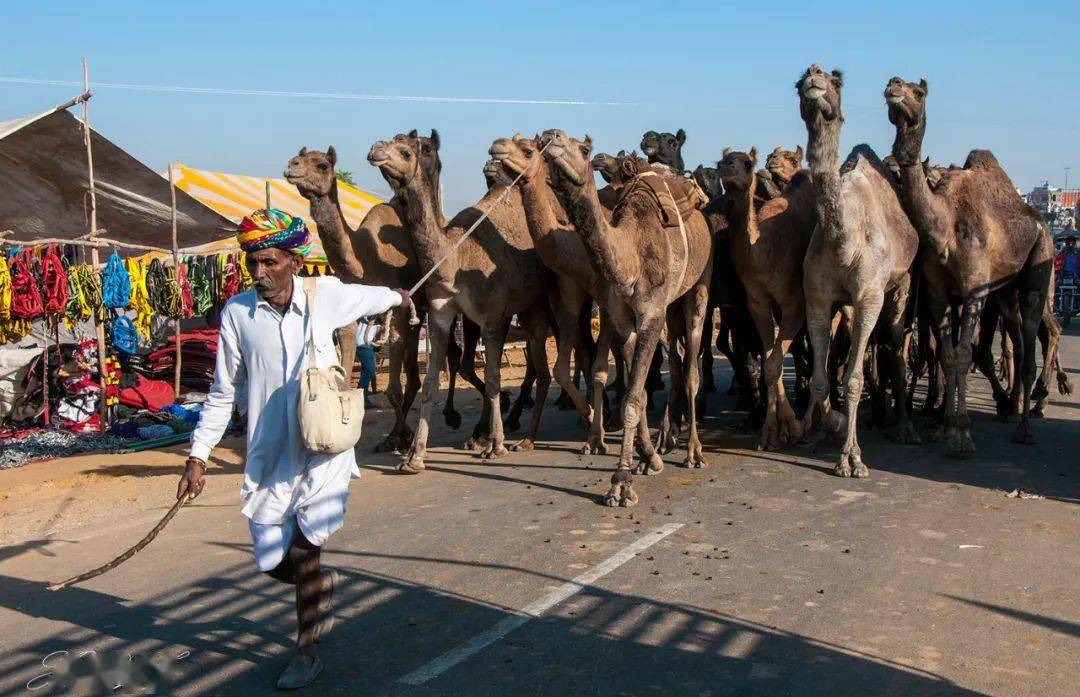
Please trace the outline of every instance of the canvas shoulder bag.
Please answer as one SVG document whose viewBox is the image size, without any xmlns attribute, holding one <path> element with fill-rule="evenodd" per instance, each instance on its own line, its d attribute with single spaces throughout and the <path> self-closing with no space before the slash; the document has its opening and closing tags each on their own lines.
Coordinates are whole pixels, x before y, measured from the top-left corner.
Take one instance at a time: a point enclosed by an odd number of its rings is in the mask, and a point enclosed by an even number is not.
<svg viewBox="0 0 1080 697">
<path fill-rule="evenodd" d="M 348 377 L 340 364 L 336 363 L 326 369 L 316 368 L 314 333 L 316 286 L 316 277 L 303 278 L 303 286 L 307 301 L 308 318 L 307 359 L 301 380 L 298 412 L 301 436 L 305 447 L 312 452 L 328 454 L 338 454 L 354 447 L 360 438 L 364 411 L 364 390 L 350 388 Z"/>
</svg>

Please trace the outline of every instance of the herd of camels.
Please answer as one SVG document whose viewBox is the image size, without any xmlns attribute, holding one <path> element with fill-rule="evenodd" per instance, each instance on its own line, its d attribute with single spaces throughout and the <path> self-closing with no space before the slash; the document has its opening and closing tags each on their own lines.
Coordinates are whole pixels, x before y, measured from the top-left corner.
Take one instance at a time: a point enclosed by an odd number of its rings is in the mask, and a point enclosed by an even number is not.
<svg viewBox="0 0 1080 697">
<path fill-rule="evenodd" d="M 488 459 L 506 455 L 500 364 L 510 321 L 515 317 L 527 336 L 528 374 L 507 421 L 515 428 L 522 409 L 534 405 L 526 437 L 511 448 L 532 449 L 551 380 L 546 340 L 553 330 L 558 344 L 553 374 L 585 430 L 583 453 L 606 453 L 605 430 L 623 429 L 619 461 L 603 503 L 630 507 L 638 501 L 631 474 L 654 474 L 686 431 L 685 467 L 707 466 L 697 428 L 712 381 L 712 338 L 733 367 L 733 389 L 766 450 L 816 434 L 844 436 L 836 472 L 842 476 L 867 477 L 857 437 L 856 418 L 867 374 L 873 423 L 883 426 L 891 399 L 898 443 L 920 442 L 911 418 L 914 383 L 927 375 L 926 410 L 938 417 L 930 436 L 958 454 L 973 452 L 965 386 L 973 363 L 991 380 L 1000 420 L 1018 421 L 1014 442 L 1033 442 L 1028 418 L 1041 415 L 1052 376 L 1063 393 L 1072 389 L 1056 358 L 1060 328 L 1048 307 L 1054 249 L 1046 226 L 1020 196 L 990 151 L 972 150 L 963 167 L 933 168 L 922 155 L 928 85 L 891 78 L 883 95 L 896 134 L 891 156 L 883 162 L 864 144 L 840 161 L 842 75 L 814 64 L 795 83 L 800 113 L 808 134 L 805 152 L 774 149 L 759 171 L 758 152 L 726 150 L 716 167 L 687 172 L 681 154 L 686 133 L 645 133 L 642 153 L 592 154 L 591 139 L 577 140 L 559 130 L 495 140 L 484 172 L 489 192 L 476 204 L 447 221 L 441 201 L 439 135 L 400 134 L 372 145 L 368 158 L 393 189 L 393 200 L 373 207 L 356 231 L 348 228 L 338 202 L 334 152 L 302 151 L 287 164 L 286 177 L 307 198 L 331 267 L 346 281 L 408 288 L 443 259 L 414 301 L 428 325 L 430 348 L 415 434 L 405 420 L 421 384 L 418 367 L 419 328 L 404 311 L 394 313 L 389 343 L 390 381 L 387 393 L 397 421 L 379 449 L 405 451 L 400 472 L 422 472 L 440 370 L 449 364 L 452 379 L 443 415 L 454 429 L 462 422 L 452 403 L 457 372 L 485 395 L 483 413 L 467 445 Z M 656 389 L 663 352 L 669 364 L 668 394 L 654 442 L 645 417 Z M 790 402 L 782 378 L 785 356 L 795 357 L 795 400 Z M 477 340 L 485 346 L 484 381 L 474 371 Z M 341 332 L 342 355 L 351 357 L 355 334 Z M 451 253 L 451 248 L 489 208 L 490 215 Z M 996 362 L 991 349 L 1000 329 L 1005 355 Z M 1036 377 L 1036 351 L 1042 341 L 1043 369 Z M 607 408 L 611 388 L 622 410 Z M 601 319 L 595 336 L 590 320 L 596 308 Z M 610 387 L 611 356 L 619 373 Z M 460 317 L 464 342 L 454 340 Z M 598 190 L 595 172 L 607 183 Z"/>
</svg>

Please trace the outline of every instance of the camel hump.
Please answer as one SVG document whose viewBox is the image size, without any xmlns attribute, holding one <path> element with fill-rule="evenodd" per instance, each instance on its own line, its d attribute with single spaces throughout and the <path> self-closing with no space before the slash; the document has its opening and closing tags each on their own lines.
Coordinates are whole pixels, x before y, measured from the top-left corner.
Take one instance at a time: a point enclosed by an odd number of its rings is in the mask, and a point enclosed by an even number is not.
<svg viewBox="0 0 1080 697">
<path fill-rule="evenodd" d="M 964 169 L 984 168 L 985 169 L 1001 169 L 998 161 L 994 155 L 988 150 L 983 150 L 977 149 L 970 152 L 964 164 Z"/>
<path fill-rule="evenodd" d="M 840 173 L 844 174 L 853 170 L 858 166 L 860 159 L 864 160 L 868 164 L 874 169 L 887 178 L 889 177 L 888 172 L 882 161 L 870 145 L 863 143 L 854 147 L 840 168 Z"/>
</svg>

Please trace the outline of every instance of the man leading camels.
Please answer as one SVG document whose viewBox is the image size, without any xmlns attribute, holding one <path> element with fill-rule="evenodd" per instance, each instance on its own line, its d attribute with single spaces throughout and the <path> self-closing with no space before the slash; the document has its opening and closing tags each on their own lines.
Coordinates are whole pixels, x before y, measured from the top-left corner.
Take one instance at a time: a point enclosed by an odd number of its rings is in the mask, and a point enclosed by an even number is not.
<svg viewBox="0 0 1080 697">
<path fill-rule="evenodd" d="M 193 436 L 186 470 L 179 482 L 177 496 L 197 497 L 204 489 L 206 460 L 227 429 L 238 388 L 247 391 L 247 446 L 241 495 L 253 542 L 255 562 L 260 571 L 295 587 L 298 625 L 297 651 L 278 681 L 278 688 L 291 689 L 311 684 L 323 667 L 312 647 L 331 625 L 330 603 L 334 588 L 334 575 L 320 567 L 320 552 L 328 537 L 342 526 L 350 480 L 359 475 L 353 448 L 336 455 L 311 453 L 302 443 L 297 412 L 301 374 L 308 360 L 306 338 L 312 328 L 315 367 L 327 368 L 338 359 L 332 336 L 334 328 L 411 302 L 403 290 L 343 283 L 333 276 L 317 279 L 315 311 L 310 311 L 297 274 L 311 246 L 311 235 L 302 220 L 275 209 L 256 211 L 242 220 L 236 233 L 255 287 L 230 299 L 222 311 L 215 377 Z"/>
</svg>

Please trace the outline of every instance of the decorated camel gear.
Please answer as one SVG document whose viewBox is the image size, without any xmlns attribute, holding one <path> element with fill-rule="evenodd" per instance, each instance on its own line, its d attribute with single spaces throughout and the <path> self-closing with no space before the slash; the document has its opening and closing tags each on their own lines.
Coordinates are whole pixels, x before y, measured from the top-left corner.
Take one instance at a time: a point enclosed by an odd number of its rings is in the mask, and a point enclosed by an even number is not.
<svg viewBox="0 0 1080 697">
<path fill-rule="evenodd" d="M 34 271 L 35 262 L 32 249 L 23 249 L 10 258 L 9 266 L 11 277 L 12 292 L 11 309 L 12 317 L 18 319 L 32 320 L 41 316 L 44 308 L 40 291 Z"/>
<path fill-rule="evenodd" d="M 151 323 L 154 312 L 150 299 L 146 281 L 147 270 L 145 260 L 141 258 L 129 258 L 125 264 L 130 282 L 130 289 L 129 308 L 137 313 L 133 323 L 142 339 L 149 340 Z"/>
<path fill-rule="evenodd" d="M 15 318 L 12 314 L 13 293 L 11 273 L 6 259 L 0 254 L 0 343 L 12 343 L 24 337 L 30 331 L 30 324 L 28 320 Z"/>
<path fill-rule="evenodd" d="M 651 169 L 648 164 L 636 157 L 630 156 L 620 162 L 628 181 L 621 190 L 613 214 L 613 220 L 618 221 L 627 204 L 636 196 L 645 195 L 652 199 L 659 208 L 662 222 L 665 227 L 678 227 L 680 214 L 683 218 L 708 206 L 708 197 L 695 180 L 676 176 L 664 176 Z"/>
<path fill-rule="evenodd" d="M 182 291 L 176 277 L 176 269 L 168 266 L 160 259 L 155 259 L 150 262 L 147 273 L 147 285 L 152 306 L 159 315 L 175 319 L 182 318 L 184 306 Z"/>
<path fill-rule="evenodd" d="M 41 261 L 42 284 L 45 297 L 43 309 L 45 314 L 52 316 L 60 315 L 65 312 L 69 296 L 68 277 L 56 245 L 50 245 L 45 248 Z"/>
<path fill-rule="evenodd" d="M 192 293 L 192 287 L 188 275 L 186 262 L 181 262 L 176 267 L 175 271 L 177 283 L 181 293 L 181 299 L 182 307 L 181 316 L 184 318 L 191 318 L 194 314 L 194 299 Z"/>
<path fill-rule="evenodd" d="M 240 277 L 237 269 L 235 260 L 232 255 L 221 254 L 216 257 L 217 268 L 220 281 L 220 288 L 219 295 L 222 305 L 239 292 L 240 286 Z"/>
<path fill-rule="evenodd" d="M 131 282 L 123 262 L 117 253 L 113 252 L 110 256 L 104 269 L 101 273 L 101 295 L 104 307 L 112 309 L 125 309 L 129 304 L 131 292 Z"/>
<path fill-rule="evenodd" d="M 64 312 L 63 321 L 70 331 L 77 325 L 90 319 L 93 310 L 87 299 L 79 266 L 75 265 L 68 265 L 66 269 L 68 288 L 68 300 Z"/>
</svg>

